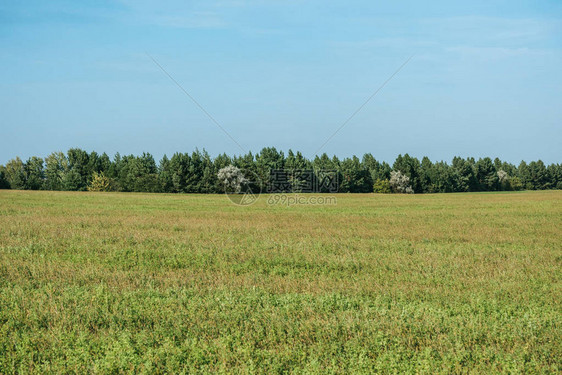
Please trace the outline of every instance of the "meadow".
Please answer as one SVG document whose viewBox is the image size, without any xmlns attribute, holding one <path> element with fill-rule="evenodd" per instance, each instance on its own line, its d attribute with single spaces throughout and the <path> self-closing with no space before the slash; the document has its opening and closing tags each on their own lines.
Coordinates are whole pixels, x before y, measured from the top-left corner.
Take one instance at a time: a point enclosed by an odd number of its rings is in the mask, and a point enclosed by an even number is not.
<svg viewBox="0 0 562 375">
<path fill-rule="evenodd" d="M 562 191 L 439 194 L 415 195 L 337 194 L 337 205 L 268 205 L 266 196 L 250 207 L 235 206 L 223 195 L 205 195 L 18 191 L 0 190 L 0 373 L 367 373 L 560 373 L 562 369 Z"/>
</svg>

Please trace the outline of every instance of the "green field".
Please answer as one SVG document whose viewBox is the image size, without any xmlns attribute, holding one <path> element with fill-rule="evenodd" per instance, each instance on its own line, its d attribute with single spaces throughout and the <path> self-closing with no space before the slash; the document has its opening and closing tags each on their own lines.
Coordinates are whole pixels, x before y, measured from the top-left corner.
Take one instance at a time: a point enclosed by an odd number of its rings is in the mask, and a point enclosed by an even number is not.
<svg viewBox="0 0 562 375">
<path fill-rule="evenodd" d="M 562 191 L 417 195 L 337 194 L 337 205 L 268 206 L 263 196 L 254 206 L 238 207 L 219 195 L 181 195 L 0 191 L 0 373 L 155 373 L 232 372 L 255 373 L 413 373 L 560 373 L 562 369 Z"/>
</svg>

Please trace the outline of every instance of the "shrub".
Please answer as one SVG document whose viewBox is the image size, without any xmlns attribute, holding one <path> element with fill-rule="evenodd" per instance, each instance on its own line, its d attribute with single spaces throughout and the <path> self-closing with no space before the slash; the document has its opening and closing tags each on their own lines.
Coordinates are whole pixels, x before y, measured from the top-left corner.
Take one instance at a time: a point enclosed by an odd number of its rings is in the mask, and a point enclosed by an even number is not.
<svg viewBox="0 0 562 375">
<path fill-rule="evenodd" d="M 383 179 L 377 179 L 374 184 L 373 188 L 373 192 L 376 193 L 382 193 L 386 194 L 391 193 L 391 188 L 389 180 Z"/>
<path fill-rule="evenodd" d="M 509 181 L 510 186 L 512 190 L 517 191 L 523 190 L 523 184 L 520 178 L 518 177 L 511 177 Z"/>
<path fill-rule="evenodd" d="M 101 192 L 110 191 L 111 189 L 111 185 L 110 180 L 109 178 L 105 176 L 103 172 L 100 173 L 94 172 L 92 176 L 92 180 L 89 186 L 88 187 L 88 191 L 97 192 Z"/>
<path fill-rule="evenodd" d="M 391 171 L 390 186 L 393 192 L 400 193 L 413 194 L 414 192 L 410 185 L 410 181 L 409 177 L 403 174 L 399 171 Z"/>
<path fill-rule="evenodd" d="M 220 182 L 224 187 L 226 191 L 239 193 L 241 190 L 243 184 L 247 182 L 247 181 L 240 169 L 232 165 L 230 165 L 219 170 L 217 176 Z"/>
</svg>

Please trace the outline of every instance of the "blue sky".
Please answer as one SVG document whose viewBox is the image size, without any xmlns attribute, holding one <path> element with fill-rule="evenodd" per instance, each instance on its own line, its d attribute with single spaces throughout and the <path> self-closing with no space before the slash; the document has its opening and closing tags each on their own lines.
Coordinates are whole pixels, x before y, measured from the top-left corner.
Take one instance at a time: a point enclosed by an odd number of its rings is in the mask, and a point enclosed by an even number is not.
<svg viewBox="0 0 562 375">
<path fill-rule="evenodd" d="M 342 157 L 370 152 L 378 159 L 392 162 L 399 153 L 450 161 L 453 156 L 492 156 L 515 162 L 541 159 L 547 163 L 562 162 L 562 6 L 561 0 L 507 1 L 353 1 L 167 1 L 36 1 L 0 2 L 0 164 L 17 155 L 24 159 L 74 147 L 116 154 L 151 152 L 158 159 L 164 154 L 205 149 L 212 155 L 241 153 L 240 149 L 187 98 L 146 55 L 147 51 L 247 150 L 257 151 L 264 146 L 300 150 L 309 158 L 341 124 L 413 53 L 413 60 L 320 151 Z"/>
</svg>

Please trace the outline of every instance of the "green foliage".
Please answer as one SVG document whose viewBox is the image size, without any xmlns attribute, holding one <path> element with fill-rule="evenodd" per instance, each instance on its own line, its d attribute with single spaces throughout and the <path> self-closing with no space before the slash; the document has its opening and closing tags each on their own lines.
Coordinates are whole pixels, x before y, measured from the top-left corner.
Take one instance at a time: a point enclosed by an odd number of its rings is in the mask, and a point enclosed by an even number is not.
<svg viewBox="0 0 562 375">
<path fill-rule="evenodd" d="M 533 161 L 529 163 L 528 167 L 528 171 L 530 175 L 529 179 L 533 187 L 533 190 L 542 190 L 550 188 L 550 183 L 548 173 L 544 163 L 540 160 L 537 161 Z"/>
<path fill-rule="evenodd" d="M 270 171 L 284 169 L 289 179 L 285 189 L 297 193 L 309 185 L 310 170 L 318 181 L 328 178 L 338 180 L 338 193 L 373 193 L 376 181 L 391 180 L 391 172 L 400 172 L 409 179 L 409 184 L 415 193 L 436 193 L 509 190 L 535 190 L 558 189 L 562 186 L 562 164 L 545 165 L 542 161 L 523 162 L 517 167 L 511 163 L 486 157 L 480 159 L 455 157 L 450 165 L 444 161 L 434 162 L 424 156 L 421 161 L 407 154 L 398 156 L 391 167 L 387 162 L 377 160 L 370 154 L 363 155 L 362 160 L 355 156 L 340 160 L 334 155 L 331 159 L 326 153 L 315 156 L 313 160 L 306 159 L 301 152 L 289 150 L 287 155 L 273 147 L 266 147 L 254 156 L 251 152 L 233 157 L 223 154 L 213 158 L 205 151 L 196 150 L 191 153 L 175 153 L 170 159 L 165 155 L 157 165 L 152 154 L 144 153 L 140 156 L 116 154 L 112 161 L 106 153 L 100 155 L 75 148 L 68 150 L 66 155 L 61 152 L 52 153 L 43 160 L 34 156 L 24 163 L 18 158 L 11 160 L 4 166 L 0 179 L 0 187 L 16 189 L 77 190 L 87 190 L 95 173 L 103 173 L 110 181 L 112 190 L 131 192 L 201 193 L 220 193 L 224 190 L 217 178 L 218 171 L 231 164 L 241 169 L 250 180 L 254 192 L 259 187 L 264 192 L 270 185 Z M 328 188 L 322 185 L 321 192 L 328 192 Z"/>
<path fill-rule="evenodd" d="M 160 162 L 158 169 L 158 182 L 160 191 L 165 192 L 173 192 L 173 186 L 172 173 L 170 167 L 170 161 L 166 155 L 164 155 Z"/>
<path fill-rule="evenodd" d="M 523 190 L 523 185 L 520 178 L 516 176 L 509 178 L 508 182 L 510 189 L 506 189 L 508 190 L 512 190 L 517 191 Z"/>
<path fill-rule="evenodd" d="M 185 193 L 190 192 L 187 183 L 187 178 L 189 167 L 191 160 L 189 154 L 175 153 L 170 160 L 169 170 L 170 170 L 172 185 L 172 192 L 179 193 Z"/>
<path fill-rule="evenodd" d="M 32 190 L 38 190 L 43 188 L 44 180 L 45 180 L 43 166 L 43 159 L 34 156 L 27 160 L 24 167 L 25 175 L 25 189 Z"/>
<path fill-rule="evenodd" d="M 384 179 L 386 180 L 377 179 L 374 184 L 373 188 L 373 192 L 376 193 L 381 193 L 386 194 L 391 193 L 391 188 L 389 180 Z"/>
<path fill-rule="evenodd" d="M 362 192 L 372 192 L 373 181 L 370 172 L 362 166 L 360 161 L 355 155 L 354 157 L 345 159 L 341 162 L 340 166 L 342 179 L 340 183 L 340 191 L 343 192 L 357 193 Z"/>
<path fill-rule="evenodd" d="M 365 154 L 362 159 L 362 166 L 368 171 L 371 176 L 371 181 L 382 180 L 390 180 L 390 173 L 392 169 L 388 163 L 384 162 L 380 162 L 375 159 L 371 154 Z"/>
<path fill-rule="evenodd" d="M 499 180 L 496 169 L 492 161 L 489 157 L 479 159 L 475 166 L 476 178 L 479 184 L 479 190 L 484 191 L 494 191 L 498 190 L 499 184 Z"/>
<path fill-rule="evenodd" d="M 0 189 L 8 189 L 10 188 L 10 184 L 7 178 L 6 172 L 6 168 L 2 165 L 0 165 Z"/>
<path fill-rule="evenodd" d="M 289 178 L 289 182 L 291 185 L 291 190 L 294 192 L 300 192 L 306 184 L 306 180 L 303 171 L 310 170 L 312 169 L 312 164 L 307 160 L 304 157 L 300 152 L 295 153 L 290 149 L 284 162 L 277 160 L 277 166 L 281 166 L 274 169 L 280 169 L 284 168 L 289 171 L 291 171 Z"/>
<path fill-rule="evenodd" d="M 270 171 L 283 169 L 285 161 L 284 154 L 281 152 L 277 151 L 275 147 L 265 147 L 255 157 L 256 170 L 262 190 L 265 191 L 270 182 Z M 287 162 L 291 165 L 291 169 L 304 169 L 304 159 L 300 153 L 300 152 L 295 156 L 290 149 L 287 160 Z"/>
<path fill-rule="evenodd" d="M 5 177 L 9 184 L 11 189 L 25 189 L 26 185 L 26 179 L 25 166 L 19 157 L 14 158 L 16 159 L 12 159 L 6 164 L 4 169 L 5 173 Z"/>
<path fill-rule="evenodd" d="M 65 186 L 65 190 L 78 190 L 82 191 L 86 190 L 92 173 L 89 167 L 90 157 L 86 151 L 76 148 L 68 149 L 67 155 L 69 166 L 69 170 L 67 173 L 68 177 L 65 176 L 63 184 Z"/>
<path fill-rule="evenodd" d="M 217 176 L 218 170 L 215 166 L 212 159 L 208 153 L 204 150 L 201 155 L 202 171 L 201 181 L 200 188 L 200 193 L 208 194 L 209 193 L 215 193 L 220 192 L 216 189 L 219 184 Z"/>
<path fill-rule="evenodd" d="M 462 192 L 474 191 L 478 191 L 479 188 L 475 173 L 475 162 L 473 158 L 463 159 L 459 157 L 455 157 L 453 160 L 452 166 L 454 173 L 457 177 L 457 191 Z"/>
<path fill-rule="evenodd" d="M 71 169 L 65 173 L 62 179 L 63 190 L 74 191 L 78 191 L 83 190 L 83 182 L 84 182 L 83 178 L 78 171 L 74 169 Z"/>
<path fill-rule="evenodd" d="M 400 155 L 398 156 L 393 165 L 393 169 L 400 172 L 407 177 L 412 188 L 415 193 L 422 193 L 423 189 L 422 180 L 420 174 L 421 165 L 418 159 L 405 154 L 404 156 Z"/>
<path fill-rule="evenodd" d="M 98 173 L 94 171 L 92 178 L 88 187 L 88 191 L 97 192 L 106 192 L 111 190 L 111 183 L 109 178 L 105 176 L 103 172 Z"/>
<path fill-rule="evenodd" d="M 68 173 L 69 165 L 67 157 L 61 152 L 54 152 L 45 158 L 45 179 L 44 188 L 47 190 L 64 190 L 65 188 L 64 182 L 65 174 Z"/>
</svg>

